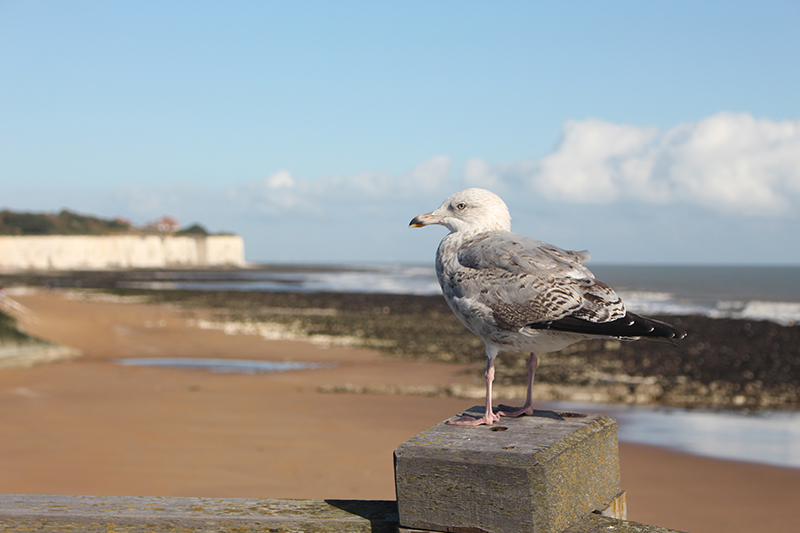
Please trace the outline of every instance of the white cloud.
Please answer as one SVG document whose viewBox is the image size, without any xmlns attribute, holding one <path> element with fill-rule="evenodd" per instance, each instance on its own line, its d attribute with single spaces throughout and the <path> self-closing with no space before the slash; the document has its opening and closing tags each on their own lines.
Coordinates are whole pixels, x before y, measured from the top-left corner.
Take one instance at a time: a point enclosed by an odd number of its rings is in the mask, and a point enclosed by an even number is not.
<svg viewBox="0 0 800 533">
<path fill-rule="evenodd" d="M 720 113 L 693 123 L 682 124 L 663 132 L 656 128 L 615 124 L 595 119 L 568 122 L 563 128 L 562 137 L 554 151 L 540 160 L 497 165 L 478 159 L 469 160 L 463 168 L 463 180 L 467 185 L 491 188 L 501 193 L 507 190 L 517 191 L 523 183 L 536 195 L 555 202 L 586 204 L 602 204 L 630 201 L 642 203 L 693 205 L 716 212 L 750 216 L 780 216 L 800 213 L 800 120 L 779 122 L 755 118 L 748 114 Z"/>
<path fill-rule="evenodd" d="M 338 175 L 321 176 L 314 179 L 294 177 L 287 171 L 281 171 L 258 180 L 236 184 L 228 192 L 229 198 L 243 209 L 252 209 L 265 214 L 279 215 L 283 213 L 300 213 L 321 217 L 346 205 L 361 204 L 365 208 L 369 202 L 385 200 L 403 200 L 437 197 L 452 193 L 451 162 L 448 156 L 437 156 L 424 161 L 404 174 L 394 176 L 385 172 L 364 172 L 348 176 Z"/>
<path fill-rule="evenodd" d="M 275 189 L 290 188 L 294 186 L 294 180 L 291 175 L 287 170 L 281 170 L 267 177 L 264 181 L 264 183 L 268 189 Z"/>
<path fill-rule="evenodd" d="M 679 126 L 664 135 L 661 151 L 668 160 L 669 166 L 668 178 L 674 185 L 674 200 L 696 203 L 719 210 L 751 215 L 773 215 L 797 212 L 800 202 L 797 194 L 800 189 L 800 121 L 775 122 L 767 120 L 758 120 L 749 115 L 722 113 L 692 124 Z"/>
<path fill-rule="evenodd" d="M 427 160 L 420 164 L 404 175 L 398 180 L 401 190 L 405 197 L 424 196 L 444 190 L 451 185 L 451 161 L 449 157 L 440 155 Z"/>
<path fill-rule="evenodd" d="M 616 200 L 630 187 L 646 192 L 642 186 L 649 173 L 648 162 L 651 145 L 658 132 L 655 128 L 613 124 L 594 119 L 583 121 L 571 121 L 564 126 L 562 139 L 555 151 L 542 159 L 537 170 L 531 178 L 535 187 L 549 199 L 589 203 L 604 203 Z"/>
<path fill-rule="evenodd" d="M 748 114 L 719 113 L 694 123 L 680 124 L 666 131 L 650 126 L 615 124 L 596 119 L 569 122 L 564 125 L 561 139 L 554 150 L 542 159 L 494 164 L 481 159 L 469 159 L 464 165 L 459 179 L 453 179 L 451 158 L 443 155 L 432 157 L 399 176 L 377 170 L 350 175 L 332 175 L 310 178 L 293 176 L 288 170 L 280 170 L 262 179 L 235 184 L 226 191 L 228 199 L 242 211 L 272 216 L 327 217 L 338 211 L 374 212 L 383 201 L 389 205 L 408 202 L 421 206 L 435 207 L 443 198 L 462 187 L 479 186 L 488 188 L 507 198 L 511 204 L 524 198 L 527 203 L 543 199 L 550 204 L 610 204 L 679 205 L 697 208 L 713 213 L 774 217 L 800 214 L 800 120 L 780 122 L 755 118 Z"/>
<path fill-rule="evenodd" d="M 297 180 L 286 170 L 281 170 L 257 180 L 237 183 L 227 190 L 227 198 L 234 206 L 256 213 L 279 216 L 283 213 L 290 212 L 309 214 L 318 214 L 320 210 L 310 197 L 307 183 Z"/>
<path fill-rule="evenodd" d="M 755 118 L 748 114 L 720 113 L 697 122 L 679 125 L 663 133 L 655 128 L 613 124 L 593 119 L 569 123 L 564 127 L 562 139 L 556 149 L 535 166 L 529 165 L 528 183 L 531 188 L 551 200 L 573 203 L 606 203 L 625 200 L 658 204 L 676 203 L 701 206 L 713 211 L 745 215 L 774 216 L 800 212 L 800 120 L 778 122 Z"/>
</svg>

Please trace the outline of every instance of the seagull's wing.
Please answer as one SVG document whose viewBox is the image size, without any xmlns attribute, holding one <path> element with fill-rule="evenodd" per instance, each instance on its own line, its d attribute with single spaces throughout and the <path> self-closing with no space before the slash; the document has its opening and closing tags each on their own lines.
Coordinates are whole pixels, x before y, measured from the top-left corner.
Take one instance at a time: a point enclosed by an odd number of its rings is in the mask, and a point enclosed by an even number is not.
<svg viewBox="0 0 800 533">
<path fill-rule="evenodd" d="M 464 242 L 457 252 L 460 264 L 467 268 L 480 269 L 501 269 L 518 274 L 530 273 L 567 276 L 581 278 L 594 276 L 582 263 L 590 259 L 587 251 L 576 252 L 568 251 L 542 241 L 510 233 L 491 233 L 480 235 Z"/>
<path fill-rule="evenodd" d="M 456 252 L 458 267 L 443 289 L 453 297 L 470 300 L 490 308 L 497 325 L 504 329 L 518 330 L 524 327 L 545 327 L 568 317 L 583 322 L 601 324 L 617 320 L 626 316 L 624 304 L 612 289 L 594 278 L 591 272 L 580 263 L 589 257 L 585 252 L 570 252 L 540 241 L 509 233 L 484 234 L 463 243 Z"/>
</svg>

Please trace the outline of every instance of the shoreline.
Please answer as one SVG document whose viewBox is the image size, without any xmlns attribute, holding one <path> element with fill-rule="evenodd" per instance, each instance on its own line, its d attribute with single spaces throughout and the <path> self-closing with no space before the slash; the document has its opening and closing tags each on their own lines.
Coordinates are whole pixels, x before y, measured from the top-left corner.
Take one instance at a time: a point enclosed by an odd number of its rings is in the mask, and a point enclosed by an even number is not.
<svg viewBox="0 0 800 533">
<path fill-rule="evenodd" d="M 800 408 L 800 325 L 785 326 L 765 320 L 653 315 L 686 330 L 689 336 L 674 345 L 644 341 L 589 340 L 578 343 L 556 353 L 545 354 L 541 359 L 534 395 L 538 401 L 564 401 L 750 410 Z M 208 309 L 205 327 L 254 332 L 272 339 L 297 339 L 374 348 L 394 357 L 409 360 L 451 362 L 478 365 L 482 369 L 485 363 L 483 343 L 463 327 L 439 296 L 381 294 L 213 291 L 127 290 L 106 288 L 82 292 L 84 298 L 121 299 L 174 305 L 184 309 Z M 524 394 L 526 377 L 523 354 L 503 353 L 497 360 L 496 389 L 506 388 L 508 395 Z M 477 397 L 473 391 L 463 391 L 466 397 Z M 448 390 L 442 393 L 460 395 L 459 391 Z"/>
<path fill-rule="evenodd" d="M 240 497 L 394 499 L 392 451 L 409 437 L 481 401 L 442 397 L 376 394 L 322 394 L 319 388 L 338 383 L 375 387 L 471 385 L 480 380 L 475 364 L 403 359 L 374 349 L 330 345 L 326 347 L 296 340 L 267 340 L 257 335 L 227 335 L 224 330 L 198 328 L 190 322 L 214 317 L 211 310 L 173 305 L 68 299 L 58 292 L 38 291 L 16 297 L 40 319 L 25 326 L 26 332 L 82 350 L 83 357 L 24 369 L 0 369 L 0 413 L 6 438 L 0 440 L 0 491 L 10 493 L 91 494 Z M 620 452 L 623 489 L 627 491 L 630 520 L 688 531 L 795 531 L 794 503 L 800 496 L 800 470 L 693 456 L 662 448 L 622 442 Z M 337 367 L 272 374 L 218 374 L 193 370 L 118 366 L 112 360 L 129 357 L 174 356 L 325 362 L 337 362 Z"/>
</svg>

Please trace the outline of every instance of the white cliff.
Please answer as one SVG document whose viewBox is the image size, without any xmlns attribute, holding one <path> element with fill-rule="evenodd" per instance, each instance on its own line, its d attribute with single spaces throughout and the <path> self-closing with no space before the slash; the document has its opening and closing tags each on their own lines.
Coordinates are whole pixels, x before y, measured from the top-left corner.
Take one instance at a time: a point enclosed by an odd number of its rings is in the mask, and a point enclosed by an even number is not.
<svg viewBox="0 0 800 533">
<path fill-rule="evenodd" d="M 244 266 L 244 240 L 239 236 L 207 236 L 131 234 L 115 236 L 0 236 L 0 270 L 93 270 L 141 268 Z"/>
</svg>

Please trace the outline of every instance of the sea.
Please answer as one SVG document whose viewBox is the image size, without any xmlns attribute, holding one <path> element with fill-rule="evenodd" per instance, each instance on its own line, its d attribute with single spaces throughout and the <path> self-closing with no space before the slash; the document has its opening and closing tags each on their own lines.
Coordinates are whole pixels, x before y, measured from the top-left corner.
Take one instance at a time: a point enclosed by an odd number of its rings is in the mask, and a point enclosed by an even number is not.
<svg viewBox="0 0 800 533">
<path fill-rule="evenodd" d="M 715 318 L 745 318 L 771 321 L 787 326 L 800 325 L 800 266 L 696 266 L 606 265 L 590 265 L 596 277 L 615 288 L 630 311 L 652 315 L 702 315 Z M 755 462 L 783 467 L 800 468 L 800 411 L 765 411 L 751 412 L 609 405 L 590 405 L 559 402 L 540 406 L 553 409 L 605 413 L 617 419 L 620 441 L 662 446 L 688 453 L 716 458 Z M 432 265 L 406 264 L 364 264 L 358 265 L 253 265 L 245 270 L 227 271 L 170 271 L 142 274 L 142 279 L 132 279 L 124 284 L 131 288 L 250 291 L 344 292 L 428 295 L 442 294 Z"/>
<path fill-rule="evenodd" d="M 800 266 L 702 266 L 606 265 L 590 265 L 596 277 L 614 288 L 632 312 L 653 315 L 701 315 L 716 318 L 745 318 L 774 321 L 783 325 L 800 324 Z M 142 278 L 125 282 L 123 286 L 133 288 L 162 289 L 257 291 L 336 292 L 436 295 L 441 293 L 432 264 L 292 265 L 254 265 L 241 270 L 147 272 L 141 274 Z"/>
</svg>

